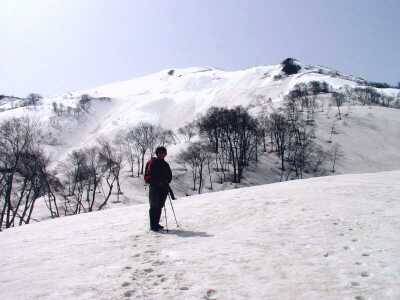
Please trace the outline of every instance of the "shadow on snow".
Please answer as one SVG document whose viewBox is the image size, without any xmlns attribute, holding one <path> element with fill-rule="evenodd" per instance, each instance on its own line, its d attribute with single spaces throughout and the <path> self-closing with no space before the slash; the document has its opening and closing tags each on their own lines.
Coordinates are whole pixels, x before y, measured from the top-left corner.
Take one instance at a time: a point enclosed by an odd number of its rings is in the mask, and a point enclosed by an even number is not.
<svg viewBox="0 0 400 300">
<path fill-rule="evenodd" d="M 205 232 L 197 231 L 179 230 L 169 229 L 168 232 L 163 232 L 166 234 L 172 234 L 176 235 L 180 237 L 213 237 L 213 235 L 211 235 Z"/>
</svg>

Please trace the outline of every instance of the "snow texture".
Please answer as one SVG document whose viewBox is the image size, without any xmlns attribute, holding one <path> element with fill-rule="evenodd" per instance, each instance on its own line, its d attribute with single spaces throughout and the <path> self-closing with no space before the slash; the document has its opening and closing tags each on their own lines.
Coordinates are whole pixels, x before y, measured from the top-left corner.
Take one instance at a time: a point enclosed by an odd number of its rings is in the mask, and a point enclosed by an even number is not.
<svg viewBox="0 0 400 300">
<path fill-rule="evenodd" d="M 188 299 L 359 299 L 400 299 L 400 235 L 400 184 L 400 171 L 370 174 L 331 176 L 273 184 L 189 197 L 172 202 L 181 228 L 176 228 L 169 204 L 167 208 L 170 231 L 164 234 L 148 232 L 147 205 L 139 205 L 62 218 L 7 230 L 0 235 L 0 299 Z"/>
</svg>

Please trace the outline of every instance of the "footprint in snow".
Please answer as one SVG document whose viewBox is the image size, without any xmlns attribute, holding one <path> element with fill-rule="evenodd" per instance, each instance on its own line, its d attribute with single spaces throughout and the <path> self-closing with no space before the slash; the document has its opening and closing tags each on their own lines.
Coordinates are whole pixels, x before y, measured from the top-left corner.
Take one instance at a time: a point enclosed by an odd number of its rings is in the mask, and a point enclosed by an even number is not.
<svg viewBox="0 0 400 300">
<path fill-rule="evenodd" d="M 358 300 L 364 300 L 366 299 L 362 296 L 356 296 L 355 299 Z"/>
<path fill-rule="evenodd" d="M 135 292 L 134 290 L 129 290 L 130 291 L 127 291 L 123 294 L 125 295 L 123 296 L 127 298 L 132 297 Z"/>
<path fill-rule="evenodd" d="M 166 281 L 168 279 L 162 274 L 157 274 L 156 276 L 160 281 L 162 283 Z"/>
<path fill-rule="evenodd" d="M 126 282 L 125 282 L 120 286 L 125 287 L 126 287 L 130 285 L 132 283 Z"/>
<path fill-rule="evenodd" d="M 150 273 L 153 272 L 153 269 L 151 268 L 148 268 L 144 269 L 145 274 L 146 273 Z"/>
<path fill-rule="evenodd" d="M 208 289 L 206 293 L 206 297 L 205 295 L 204 299 L 209 300 L 216 300 L 217 291 L 214 289 Z"/>
<path fill-rule="evenodd" d="M 370 275 L 368 272 L 364 271 L 362 273 L 361 271 L 361 276 L 364 277 L 369 277 Z"/>
<path fill-rule="evenodd" d="M 362 256 L 367 257 L 371 255 L 368 253 L 363 253 Z"/>
<path fill-rule="evenodd" d="M 356 286 L 360 286 L 360 283 L 356 282 L 351 282 L 351 286 L 356 287 Z"/>
<path fill-rule="evenodd" d="M 162 261 L 157 261 L 159 260 L 155 261 L 152 263 L 152 266 L 160 266 L 166 263 Z"/>
</svg>

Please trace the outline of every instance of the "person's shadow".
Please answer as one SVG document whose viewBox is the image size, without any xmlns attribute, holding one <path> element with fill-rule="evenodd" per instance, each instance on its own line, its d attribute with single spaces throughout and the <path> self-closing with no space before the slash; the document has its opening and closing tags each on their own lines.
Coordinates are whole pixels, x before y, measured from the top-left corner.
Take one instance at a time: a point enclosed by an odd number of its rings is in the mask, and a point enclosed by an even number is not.
<svg viewBox="0 0 400 300">
<path fill-rule="evenodd" d="M 205 232 L 197 231 L 178 230 L 174 229 L 169 229 L 168 232 L 164 232 L 167 234 L 172 234 L 177 235 L 177 236 L 186 238 L 187 237 L 213 237 L 213 235 L 211 235 Z"/>
</svg>

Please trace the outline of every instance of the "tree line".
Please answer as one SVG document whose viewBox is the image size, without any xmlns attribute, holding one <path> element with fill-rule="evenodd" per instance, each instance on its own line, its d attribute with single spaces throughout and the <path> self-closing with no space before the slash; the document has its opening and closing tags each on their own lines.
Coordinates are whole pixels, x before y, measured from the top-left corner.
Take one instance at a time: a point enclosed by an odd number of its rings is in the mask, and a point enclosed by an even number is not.
<svg viewBox="0 0 400 300">
<path fill-rule="evenodd" d="M 298 86 L 285 97 L 284 106 L 273 113 L 261 110 L 256 114 L 251 114 L 248 109 L 238 106 L 231 108 L 213 107 L 208 110 L 206 114 L 190 124 L 185 125 L 179 132 L 186 136 L 185 140 L 189 142 L 189 146 L 181 152 L 179 159 L 191 168 L 193 183 L 192 189 L 200 193 L 207 179 L 212 190 L 212 174 L 218 174 L 220 183 L 228 181 L 235 183 L 240 183 L 243 177 L 244 171 L 252 165 L 257 165 L 261 153 L 276 153 L 280 160 L 281 180 L 286 180 L 293 176 L 302 179 L 305 172 L 317 174 L 324 171 L 324 165 L 327 161 L 328 156 L 315 141 L 315 129 L 314 116 L 317 111 L 318 105 L 314 93 L 309 94 L 302 86 Z M 190 141 L 196 131 L 199 139 L 194 142 Z"/>
<path fill-rule="evenodd" d="M 13 118 L 0 124 L 0 222 L 0 230 L 23 224 L 28 224 L 31 220 L 33 211 L 37 200 L 41 197 L 45 197 L 46 204 L 52 206 L 56 205 L 57 201 L 53 191 L 52 186 L 57 186 L 58 181 L 56 177 L 48 171 L 49 160 L 40 145 L 40 131 L 37 123 L 25 118 Z"/>
<path fill-rule="evenodd" d="M 121 181 L 121 172 L 127 164 L 132 177 L 136 166 L 137 176 L 143 175 L 145 159 L 153 154 L 156 146 L 161 145 L 167 146 L 175 141 L 176 136 L 173 131 L 164 129 L 159 126 L 144 122 L 120 132 L 112 140 L 103 138 L 98 139 L 94 145 L 72 151 L 61 165 L 49 171 L 50 158 L 45 154 L 44 147 L 45 143 L 43 134 L 38 123 L 26 118 L 14 118 L 1 122 L 0 127 L 0 230 L 29 223 L 33 220 L 35 204 L 43 200 L 53 218 L 105 209 L 113 194 L 118 198 L 122 194 Z"/>
</svg>

